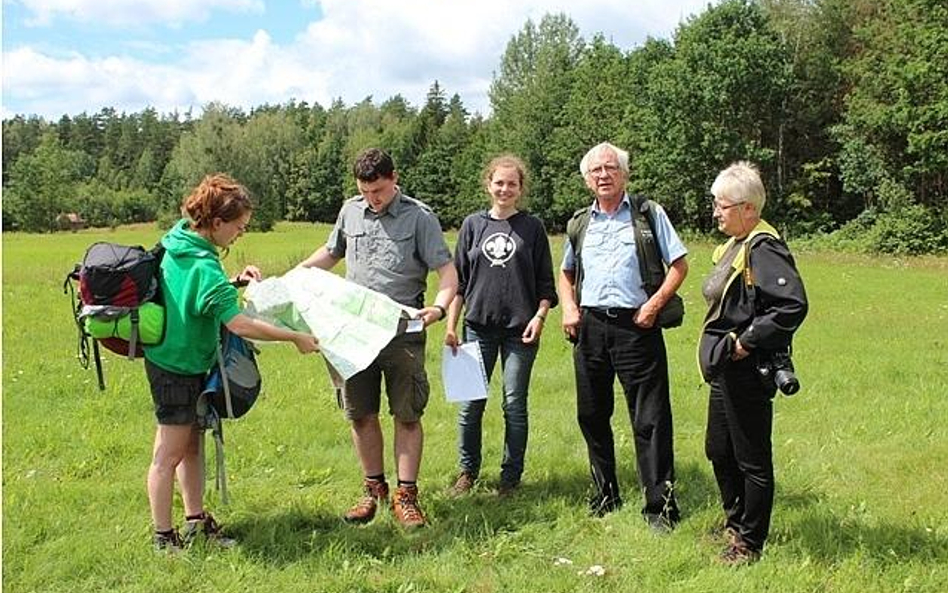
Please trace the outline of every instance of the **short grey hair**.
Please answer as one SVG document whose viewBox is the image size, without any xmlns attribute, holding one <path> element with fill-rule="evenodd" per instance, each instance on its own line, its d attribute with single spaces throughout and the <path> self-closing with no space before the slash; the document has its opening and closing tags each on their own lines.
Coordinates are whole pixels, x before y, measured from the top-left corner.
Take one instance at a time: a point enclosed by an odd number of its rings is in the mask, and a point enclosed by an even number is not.
<svg viewBox="0 0 948 593">
<path fill-rule="evenodd" d="M 592 148 L 585 154 L 580 163 L 580 172 L 585 177 L 589 170 L 589 162 L 596 156 L 604 152 L 611 152 L 615 154 L 620 168 L 627 177 L 630 171 L 629 166 L 629 153 L 626 151 L 608 142 L 602 142 Z"/>
<path fill-rule="evenodd" d="M 720 172 L 713 183 L 710 191 L 715 198 L 725 199 L 734 203 L 749 203 L 753 205 L 758 213 L 762 213 L 766 200 L 766 193 L 761 179 L 759 170 L 757 166 L 747 161 L 739 161 L 732 164 Z"/>
</svg>

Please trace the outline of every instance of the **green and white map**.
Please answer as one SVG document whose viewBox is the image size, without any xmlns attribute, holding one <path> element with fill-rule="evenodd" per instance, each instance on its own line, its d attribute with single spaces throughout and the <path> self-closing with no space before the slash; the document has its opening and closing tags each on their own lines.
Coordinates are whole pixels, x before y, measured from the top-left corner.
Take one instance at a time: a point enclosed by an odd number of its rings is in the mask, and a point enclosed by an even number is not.
<svg viewBox="0 0 948 593">
<path fill-rule="evenodd" d="M 382 294 L 348 281 L 333 273 L 315 268 L 296 268 L 281 277 L 270 278 L 258 283 L 251 283 L 244 295 L 247 302 L 246 313 L 285 328 L 311 333 L 319 340 L 322 353 L 333 371 L 345 381 L 370 365 L 380 352 L 399 331 L 405 331 L 406 322 L 417 314 L 417 310 L 402 305 Z"/>
</svg>

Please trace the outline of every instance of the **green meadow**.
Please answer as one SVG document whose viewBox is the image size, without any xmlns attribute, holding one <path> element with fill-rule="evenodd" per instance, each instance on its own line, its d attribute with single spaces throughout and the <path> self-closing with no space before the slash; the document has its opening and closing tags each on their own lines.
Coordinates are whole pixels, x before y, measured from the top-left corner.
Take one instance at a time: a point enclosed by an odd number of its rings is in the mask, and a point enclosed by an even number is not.
<svg viewBox="0 0 948 593">
<path fill-rule="evenodd" d="M 812 308 L 795 342 L 795 362 L 803 387 L 798 395 L 776 399 L 774 442 L 778 483 L 771 538 L 761 563 L 736 569 L 715 562 L 720 546 L 708 534 L 721 520 L 715 483 L 702 449 L 707 393 L 697 374 L 694 346 L 703 312 L 699 284 L 709 268 L 710 242 L 689 242 L 691 272 L 682 291 L 688 308 L 684 327 L 665 332 L 670 358 L 681 526 L 669 536 L 655 536 L 640 520 L 630 425 L 620 404 L 614 422 L 626 508 L 601 519 L 589 517 L 584 504 L 589 485 L 584 443 L 576 425 L 571 353 L 559 330 L 559 308 L 550 315 L 532 381 L 527 466 L 523 487 L 510 499 L 494 496 L 501 452 L 502 422 L 495 380 L 486 419 L 484 483 L 470 496 L 454 500 L 444 493 L 456 476 L 455 407 L 444 400 L 439 374 L 443 324 L 429 333 L 428 363 L 433 392 L 424 421 L 426 441 L 420 488 L 430 527 L 404 533 L 387 512 L 367 526 L 351 527 L 338 518 L 360 492 L 360 471 L 324 365 L 318 356 L 300 357 L 290 345 L 263 345 L 264 395 L 247 417 L 226 426 L 230 506 L 224 507 L 209 481 L 207 505 L 241 542 L 232 551 L 199 546 L 175 557 L 153 552 L 144 475 L 150 460 L 154 421 L 142 364 L 106 355 L 106 391 L 97 390 L 94 369 L 82 370 L 76 360 L 76 333 L 62 280 L 93 240 L 152 245 L 161 233 L 149 225 L 51 235 L 3 234 L 2 331 L 2 571 L 4 592 L 361 591 L 398 592 L 748 591 L 945 592 L 948 583 L 948 258 L 874 258 L 795 249 Z M 283 273 L 325 240 L 329 227 L 282 223 L 271 233 L 245 235 L 224 261 L 230 272 L 255 262 L 269 275 Z M 556 262 L 561 252 L 561 238 L 554 238 Z"/>
</svg>

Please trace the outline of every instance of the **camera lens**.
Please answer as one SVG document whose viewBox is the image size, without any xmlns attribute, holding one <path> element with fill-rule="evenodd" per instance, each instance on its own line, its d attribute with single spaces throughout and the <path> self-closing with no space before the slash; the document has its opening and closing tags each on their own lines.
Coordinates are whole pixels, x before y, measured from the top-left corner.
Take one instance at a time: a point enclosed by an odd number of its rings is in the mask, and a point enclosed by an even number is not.
<svg viewBox="0 0 948 593">
<path fill-rule="evenodd" d="M 798 392 L 800 388 L 800 383 L 793 372 L 785 369 L 779 369 L 774 375 L 774 381 L 779 390 L 784 394 L 789 396 Z"/>
</svg>

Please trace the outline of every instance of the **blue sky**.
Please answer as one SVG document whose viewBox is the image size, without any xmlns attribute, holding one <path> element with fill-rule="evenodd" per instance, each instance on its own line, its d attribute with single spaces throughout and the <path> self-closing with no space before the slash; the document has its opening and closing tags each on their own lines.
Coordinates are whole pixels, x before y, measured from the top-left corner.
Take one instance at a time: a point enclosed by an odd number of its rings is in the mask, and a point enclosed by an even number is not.
<svg viewBox="0 0 948 593">
<path fill-rule="evenodd" d="M 325 105 L 339 97 L 349 106 L 371 95 L 377 103 L 398 93 L 418 107 L 434 79 L 450 94 L 458 93 L 470 111 L 489 112 L 487 89 L 507 42 L 531 17 L 536 23 L 545 13 L 564 12 L 572 18 L 586 39 L 600 32 L 624 49 L 636 47 L 648 36 L 668 38 L 680 22 L 706 6 L 707 0 L 198 0 L 3 0 L 3 39 L 2 112 L 4 117 L 36 114 L 54 120 L 65 114 L 94 113 L 107 106 L 131 113 L 152 106 L 162 113 L 200 109 L 213 100 L 246 109 L 265 103 L 284 103 L 292 99 Z"/>
</svg>

